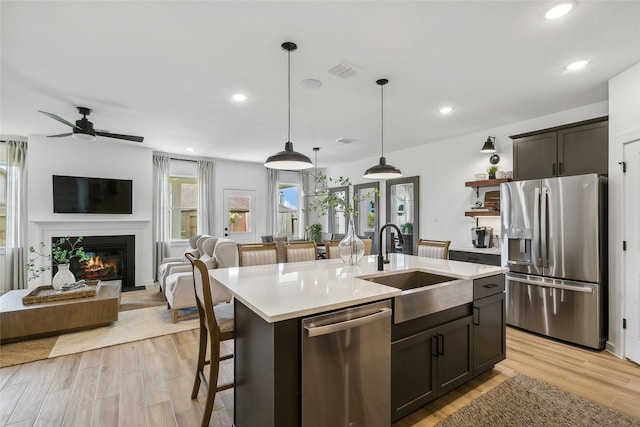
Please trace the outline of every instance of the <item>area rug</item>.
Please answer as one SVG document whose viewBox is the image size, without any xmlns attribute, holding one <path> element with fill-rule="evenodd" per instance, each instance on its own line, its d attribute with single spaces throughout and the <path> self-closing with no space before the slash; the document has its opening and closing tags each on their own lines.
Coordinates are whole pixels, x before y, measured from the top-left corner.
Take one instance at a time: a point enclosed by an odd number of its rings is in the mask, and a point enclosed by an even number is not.
<svg viewBox="0 0 640 427">
<path fill-rule="evenodd" d="M 640 420 L 629 417 L 600 404 L 595 403 L 523 374 L 519 374 L 508 379 L 441 422 L 436 427 L 450 427 L 471 426 L 476 427 L 521 426 L 543 427 L 554 426 L 579 426 L 590 427 L 597 426 L 636 427 L 640 426 Z"/>
<path fill-rule="evenodd" d="M 33 361 L 86 351 L 95 349 L 179 332 L 200 327 L 198 319 L 182 320 L 174 325 L 172 310 L 167 309 L 163 294 L 153 289 L 128 292 L 122 294 L 119 315 L 117 321 L 108 326 L 56 336 L 0 345 L 0 368 Z"/>
</svg>

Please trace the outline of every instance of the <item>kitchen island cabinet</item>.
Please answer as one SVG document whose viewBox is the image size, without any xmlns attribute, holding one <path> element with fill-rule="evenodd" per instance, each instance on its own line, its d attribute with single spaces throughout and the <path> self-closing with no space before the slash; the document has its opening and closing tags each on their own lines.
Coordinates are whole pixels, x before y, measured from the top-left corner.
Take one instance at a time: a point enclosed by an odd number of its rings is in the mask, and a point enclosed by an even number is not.
<svg viewBox="0 0 640 427">
<path fill-rule="evenodd" d="M 301 358 L 302 326 L 303 318 L 313 315 L 327 313 L 376 301 L 392 300 L 401 294 L 400 289 L 374 283 L 361 277 L 392 275 L 398 272 L 421 271 L 471 281 L 476 279 L 504 273 L 506 269 L 499 267 L 442 260 L 398 254 L 389 254 L 390 264 L 385 265 L 385 272 L 377 272 L 376 256 L 364 257 L 358 266 L 347 266 L 339 259 L 210 270 L 212 286 L 221 285 L 234 295 L 236 335 L 235 342 L 235 356 L 234 423 L 236 427 L 261 426 L 300 426 L 305 399 L 300 386 L 300 373 L 303 363 Z M 435 389 L 443 391 L 457 386 L 456 378 L 458 358 L 451 357 L 450 362 L 444 359 L 439 360 Z M 431 336 L 444 337 L 442 353 L 448 353 L 449 341 L 460 341 L 456 337 L 464 334 L 459 328 L 447 329 L 452 325 L 444 325 L 443 313 L 436 313 L 429 316 L 431 320 L 437 322 Z M 465 329 L 472 332 L 472 303 L 453 309 L 454 321 L 464 317 Z M 401 323 L 392 327 L 392 341 L 397 339 L 394 334 L 412 335 L 411 325 Z M 473 344 L 471 333 L 466 333 L 465 357 L 472 353 Z M 467 359 L 465 364 L 472 378 L 472 359 Z"/>
</svg>

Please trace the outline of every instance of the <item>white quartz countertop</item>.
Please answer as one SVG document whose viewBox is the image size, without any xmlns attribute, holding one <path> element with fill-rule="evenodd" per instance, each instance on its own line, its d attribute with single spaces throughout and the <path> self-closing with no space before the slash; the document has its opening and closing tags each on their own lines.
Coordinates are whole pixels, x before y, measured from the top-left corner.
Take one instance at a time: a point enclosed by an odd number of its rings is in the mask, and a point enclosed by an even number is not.
<svg viewBox="0 0 640 427">
<path fill-rule="evenodd" d="M 502 267 L 396 254 L 389 254 L 390 264 L 385 264 L 384 271 L 377 271 L 377 259 L 374 255 L 364 257 L 357 266 L 349 266 L 343 263 L 341 259 L 334 259 L 218 269 L 209 270 L 210 278 L 225 288 L 239 300 L 266 321 L 271 323 L 390 298 L 402 294 L 399 289 L 378 284 L 359 278 L 363 276 L 387 275 L 397 272 L 418 270 L 459 279 L 476 279 L 506 272 L 508 269 Z"/>
</svg>

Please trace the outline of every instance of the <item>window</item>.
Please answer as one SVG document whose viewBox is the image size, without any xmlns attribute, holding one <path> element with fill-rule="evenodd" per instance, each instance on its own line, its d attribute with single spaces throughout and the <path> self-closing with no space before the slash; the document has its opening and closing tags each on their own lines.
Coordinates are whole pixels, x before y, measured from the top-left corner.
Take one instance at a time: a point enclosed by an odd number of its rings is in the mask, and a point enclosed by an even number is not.
<svg viewBox="0 0 640 427">
<path fill-rule="evenodd" d="M 169 180 L 171 193 L 170 202 L 171 206 L 170 210 L 171 238 L 173 240 L 188 239 L 197 233 L 197 179 L 189 177 L 179 177 L 171 176 Z"/>
<path fill-rule="evenodd" d="M 284 236 L 293 236 L 298 234 L 299 207 L 299 194 L 300 188 L 298 184 L 284 183 L 280 183 L 279 188 L 279 200 L 277 208 L 278 224 L 277 235 Z"/>
</svg>

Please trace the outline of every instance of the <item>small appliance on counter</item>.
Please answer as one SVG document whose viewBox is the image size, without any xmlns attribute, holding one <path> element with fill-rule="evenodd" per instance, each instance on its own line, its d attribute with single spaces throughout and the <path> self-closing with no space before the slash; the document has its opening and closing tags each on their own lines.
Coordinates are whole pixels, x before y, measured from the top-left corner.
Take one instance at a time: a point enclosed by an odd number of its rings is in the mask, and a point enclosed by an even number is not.
<svg viewBox="0 0 640 427">
<path fill-rule="evenodd" d="M 474 248 L 487 248 L 491 247 L 492 235 L 493 227 L 486 227 L 471 227 L 471 237 L 472 243 Z"/>
</svg>

